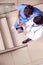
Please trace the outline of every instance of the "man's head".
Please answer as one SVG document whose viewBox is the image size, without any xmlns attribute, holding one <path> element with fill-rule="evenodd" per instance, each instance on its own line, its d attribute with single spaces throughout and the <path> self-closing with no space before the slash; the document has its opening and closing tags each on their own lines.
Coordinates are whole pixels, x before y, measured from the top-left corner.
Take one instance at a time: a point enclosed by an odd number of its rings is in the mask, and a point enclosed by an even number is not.
<svg viewBox="0 0 43 65">
<path fill-rule="evenodd" d="M 43 24 L 43 16 L 41 15 L 37 15 L 39 16 L 36 16 L 33 20 L 35 24 L 39 25 Z"/>
<path fill-rule="evenodd" d="M 24 14 L 27 18 L 31 16 L 30 15 L 33 13 L 34 9 L 33 6 L 29 5 L 27 5 L 24 10 Z"/>
</svg>

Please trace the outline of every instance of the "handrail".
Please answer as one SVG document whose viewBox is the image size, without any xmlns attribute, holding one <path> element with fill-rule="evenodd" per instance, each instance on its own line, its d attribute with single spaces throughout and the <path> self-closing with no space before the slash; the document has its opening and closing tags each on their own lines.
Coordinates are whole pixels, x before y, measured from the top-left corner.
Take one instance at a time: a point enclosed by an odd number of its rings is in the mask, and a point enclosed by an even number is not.
<svg viewBox="0 0 43 65">
<path fill-rule="evenodd" d="M 0 6 L 11 6 L 15 5 L 15 3 L 0 3 Z"/>
<path fill-rule="evenodd" d="M 43 2 L 39 3 L 32 6 L 37 6 L 38 5 L 43 4 Z"/>
<path fill-rule="evenodd" d="M 2 13 L 0 15 L 6 14 L 17 10 L 15 9 L 16 10 L 12 10 L 8 12 Z M 39 3 L 32 6 L 37 6 L 38 5 L 43 4 L 43 2 L 41 3 Z M 5 3 L 8 4 L 14 4 L 12 3 Z M 5 4 L 3 3 L 2 3 L 3 5 Z M 1 6 L 1 2 L 0 4 Z"/>
</svg>

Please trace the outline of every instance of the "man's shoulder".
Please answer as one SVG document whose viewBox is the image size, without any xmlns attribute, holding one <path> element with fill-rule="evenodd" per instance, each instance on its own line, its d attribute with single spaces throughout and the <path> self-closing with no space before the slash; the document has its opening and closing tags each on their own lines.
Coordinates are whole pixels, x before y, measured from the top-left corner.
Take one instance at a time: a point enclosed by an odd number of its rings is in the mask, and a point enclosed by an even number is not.
<svg viewBox="0 0 43 65">
<path fill-rule="evenodd" d="M 27 4 L 20 4 L 23 6 L 27 6 Z"/>
</svg>

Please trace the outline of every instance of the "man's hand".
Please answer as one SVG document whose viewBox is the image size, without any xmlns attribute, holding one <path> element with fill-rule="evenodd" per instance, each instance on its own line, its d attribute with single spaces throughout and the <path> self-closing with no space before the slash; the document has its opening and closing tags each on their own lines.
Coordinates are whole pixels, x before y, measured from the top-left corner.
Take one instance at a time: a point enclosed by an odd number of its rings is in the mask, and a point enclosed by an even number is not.
<svg viewBox="0 0 43 65">
<path fill-rule="evenodd" d="M 26 24 L 19 23 L 21 24 L 18 24 L 22 27 L 26 26 Z"/>
</svg>

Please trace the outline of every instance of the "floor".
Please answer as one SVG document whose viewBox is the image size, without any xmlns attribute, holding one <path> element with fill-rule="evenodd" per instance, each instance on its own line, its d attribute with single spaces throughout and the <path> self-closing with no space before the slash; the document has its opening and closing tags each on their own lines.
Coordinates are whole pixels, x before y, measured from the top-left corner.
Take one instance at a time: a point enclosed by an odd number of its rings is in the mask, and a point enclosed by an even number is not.
<svg viewBox="0 0 43 65">
<path fill-rule="evenodd" d="M 43 65 L 42 62 L 43 64 L 43 37 L 42 37 L 37 41 L 33 41 L 29 42 L 27 47 L 22 48 L 15 51 L 7 52 L 9 53 L 0 54 L 0 65 L 38 65 L 42 64 Z"/>
</svg>

